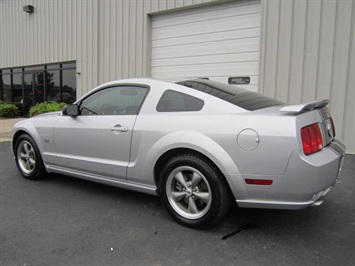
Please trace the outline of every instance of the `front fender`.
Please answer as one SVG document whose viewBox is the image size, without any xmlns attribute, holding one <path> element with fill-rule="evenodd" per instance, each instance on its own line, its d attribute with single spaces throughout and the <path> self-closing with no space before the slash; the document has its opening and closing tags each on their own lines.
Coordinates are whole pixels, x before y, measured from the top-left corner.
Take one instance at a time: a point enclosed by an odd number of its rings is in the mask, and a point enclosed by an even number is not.
<svg viewBox="0 0 355 266">
<path fill-rule="evenodd" d="M 40 115 L 33 118 L 31 118 L 21 121 L 14 125 L 12 133 L 13 133 L 13 149 L 15 144 L 15 140 L 19 133 L 19 132 L 23 132 L 31 136 L 34 140 L 41 154 L 44 164 L 51 163 L 56 163 L 56 155 L 53 138 L 53 126 L 57 118 L 55 117 Z"/>
<path fill-rule="evenodd" d="M 42 155 L 44 151 L 43 143 L 42 145 L 42 143 L 38 132 L 31 120 L 27 119 L 25 120 L 19 121 L 19 122 L 15 124 L 12 130 L 12 146 L 15 153 L 15 149 L 16 139 L 14 138 L 17 138 L 18 134 L 22 132 L 32 137 L 36 143 L 39 150 Z"/>
</svg>

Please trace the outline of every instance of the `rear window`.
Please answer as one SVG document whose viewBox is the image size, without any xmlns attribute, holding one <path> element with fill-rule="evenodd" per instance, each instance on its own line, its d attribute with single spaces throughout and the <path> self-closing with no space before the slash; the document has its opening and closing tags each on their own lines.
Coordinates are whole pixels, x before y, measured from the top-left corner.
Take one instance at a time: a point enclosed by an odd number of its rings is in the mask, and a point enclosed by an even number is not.
<svg viewBox="0 0 355 266">
<path fill-rule="evenodd" d="M 201 79 L 194 80 L 190 80 L 177 82 L 177 84 L 192 88 L 211 95 L 226 101 L 244 109 L 251 111 L 279 105 L 284 105 L 284 103 L 276 100 L 269 97 L 264 96 L 258 93 L 252 92 L 242 88 L 214 81 Z"/>
</svg>

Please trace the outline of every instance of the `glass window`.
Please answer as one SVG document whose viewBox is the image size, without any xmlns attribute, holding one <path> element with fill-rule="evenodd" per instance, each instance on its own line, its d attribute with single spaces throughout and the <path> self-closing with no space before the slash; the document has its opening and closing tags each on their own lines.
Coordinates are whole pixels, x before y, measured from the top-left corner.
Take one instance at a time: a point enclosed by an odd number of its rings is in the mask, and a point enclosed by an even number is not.
<svg viewBox="0 0 355 266">
<path fill-rule="evenodd" d="M 32 74 L 23 74 L 23 78 L 24 82 L 23 84 L 24 88 L 23 105 L 23 114 L 25 114 L 25 116 L 28 112 L 30 107 L 32 106 L 33 102 L 34 98 L 33 100 L 32 82 Z"/>
<path fill-rule="evenodd" d="M 44 70 L 44 66 L 37 66 L 33 67 L 28 67 L 24 68 L 24 71 L 27 72 L 34 72 L 38 70 L 40 71 Z"/>
<path fill-rule="evenodd" d="M 74 62 L 75 63 L 70 63 L 62 64 L 62 68 L 74 68 L 75 70 L 76 66 L 76 63 Z"/>
<path fill-rule="evenodd" d="M 112 87 L 101 90 L 89 96 L 83 100 L 80 106 L 81 115 L 137 115 L 141 105 L 149 89 L 144 87 L 122 86 L 118 87 Z"/>
<path fill-rule="evenodd" d="M 198 90 L 216 97 L 240 107 L 247 110 L 252 111 L 268 107 L 274 106 L 283 105 L 284 103 L 257 93 L 249 91 L 245 89 L 235 86 L 222 83 L 216 81 L 200 79 L 190 80 L 178 82 L 176 83 L 178 84 Z"/>
<path fill-rule="evenodd" d="M 3 98 L 4 102 L 12 102 L 12 98 L 11 81 L 11 75 L 3 74 L 2 77 L 2 82 Z M 3 72 L 4 74 L 4 71 Z"/>
<path fill-rule="evenodd" d="M 22 68 L 14 68 L 12 72 L 13 73 L 22 73 Z"/>
<path fill-rule="evenodd" d="M 55 69 L 55 70 L 60 68 L 60 65 L 56 64 L 52 65 L 47 65 L 47 69 L 50 70 Z"/>
<path fill-rule="evenodd" d="M 16 103 L 21 103 L 23 102 L 22 91 L 22 74 L 18 73 L 19 74 L 13 74 L 13 101 Z"/>
<path fill-rule="evenodd" d="M 46 88 L 47 100 L 50 101 L 55 101 L 59 102 L 61 101 L 60 94 L 60 74 L 59 70 L 57 71 L 46 71 Z"/>
<path fill-rule="evenodd" d="M 186 94 L 171 90 L 166 90 L 163 94 L 157 105 L 157 111 L 162 112 L 176 112 L 197 111 L 201 110 L 204 104 L 205 103 L 201 100 L 195 97 Z"/>
<path fill-rule="evenodd" d="M 62 97 L 61 101 L 66 103 L 69 104 L 73 103 L 76 99 L 76 76 L 75 69 L 72 69 L 68 70 L 62 70 Z"/>
<path fill-rule="evenodd" d="M 13 74 L 13 103 L 18 107 L 21 114 L 23 114 L 23 104 L 22 85 L 22 73 L 15 73 L 17 74 Z"/>
<path fill-rule="evenodd" d="M 29 66 L 21 68 L 18 67 L 10 69 L 0 69 L 0 99 L 7 102 L 13 102 L 17 104 L 23 104 L 25 111 L 35 103 L 45 101 L 51 101 L 64 102 L 68 104 L 73 103 L 76 99 L 76 62 L 69 62 L 65 63 L 57 63 L 46 65 Z"/>
</svg>

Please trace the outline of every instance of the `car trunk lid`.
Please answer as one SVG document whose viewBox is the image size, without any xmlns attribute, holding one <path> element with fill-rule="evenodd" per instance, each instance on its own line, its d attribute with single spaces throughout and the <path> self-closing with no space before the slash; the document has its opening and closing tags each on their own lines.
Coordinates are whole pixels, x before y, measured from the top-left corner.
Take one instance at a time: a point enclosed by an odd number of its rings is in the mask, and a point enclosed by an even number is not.
<svg viewBox="0 0 355 266">
<path fill-rule="evenodd" d="M 322 133 L 323 147 L 327 146 L 330 143 L 334 140 L 335 136 L 335 128 L 328 106 L 330 100 L 322 100 L 320 101 L 316 101 L 294 105 L 287 105 L 280 108 L 279 112 L 283 113 L 287 113 L 298 116 L 299 120 L 308 121 L 300 125 L 300 129 L 311 125 L 317 123 Z M 312 122 L 307 119 L 302 119 L 306 117 L 313 117 Z"/>
</svg>

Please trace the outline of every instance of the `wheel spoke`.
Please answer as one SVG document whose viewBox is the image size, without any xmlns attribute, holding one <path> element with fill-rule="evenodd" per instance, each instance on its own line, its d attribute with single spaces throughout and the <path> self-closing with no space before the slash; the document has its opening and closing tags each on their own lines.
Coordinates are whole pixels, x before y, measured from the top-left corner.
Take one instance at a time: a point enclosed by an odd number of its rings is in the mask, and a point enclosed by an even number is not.
<svg viewBox="0 0 355 266">
<path fill-rule="evenodd" d="M 26 168 L 27 170 L 31 170 L 31 166 L 29 161 L 26 161 Z"/>
<path fill-rule="evenodd" d="M 208 202 L 210 198 L 210 193 L 206 192 L 194 192 L 194 196 L 195 196 L 201 200 L 202 202 L 207 203 L 208 203 Z"/>
<path fill-rule="evenodd" d="M 172 192 L 172 196 L 175 202 L 179 202 L 180 201 L 184 198 L 186 193 L 185 192 L 175 191 L 176 192 Z"/>
<path fill-rule="evenodd" d="M 26 154 L 22 152 L 21 151 L 20 155 L 22 159 L 25 159 L 26 158 Z"/>
<path fill-rule="evenodd" d="M 24 143 L 23 147 L 27 155 L 28 153 L 29 155 L 30 150 L 29 146 L 31 146 L 27 143 Z"/>
<path fill-rule="evenodd" d="M 35 165 L 35 160 L 31 158 L 29 160 L 30 165 L 33 166 Z"/>
<path fill-rule="evenodd" d="M 191 182 L 191 187 L 194 188 L 195 188 L 195 187 L 202 179 L 202 177 L 198 174 L 195 172 L 194 171 Z"/>
<path fill-rule="evenodd" d="M 183 172 L 179 172 L 179 173 L 175 175 L 176 180 L 185 188 L 187 187 L 186 181 L 182 173 Z"/>
<path fill-rule="evenodd" d="M 188 206 L 188 210 L 189 212 L 194 214 L 198 212 L 198 210 L 195 202 L 193 198 L 191 197 L 190 196 Z"/>
</svg>

